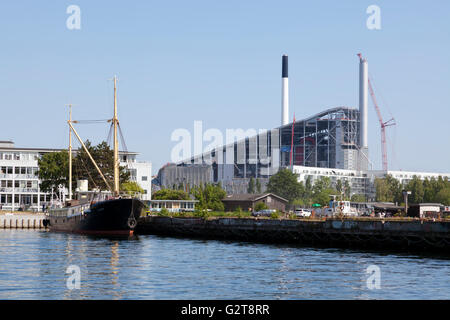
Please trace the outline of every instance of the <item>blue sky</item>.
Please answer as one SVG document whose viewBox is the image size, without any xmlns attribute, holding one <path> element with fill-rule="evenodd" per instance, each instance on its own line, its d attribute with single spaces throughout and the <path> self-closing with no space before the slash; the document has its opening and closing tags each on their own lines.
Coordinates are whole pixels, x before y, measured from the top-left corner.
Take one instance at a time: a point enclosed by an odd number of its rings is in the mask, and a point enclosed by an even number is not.
<svg viewBox="0 0 450 320">
<path fill-rule="evenodd" d="M 358 107 L 358 51 L 369 60 L 369 72 L 373 79 L 381 110 L 386 120 L 394 116 L 398 126 L 388 129 L 388 149 L 391 169 L 450 172 L 450 58 L 450 3 L 446 1 L 233 1 L 19 1 L 3 2 L 0 6 L 0 140 L 14 139 L 16 146 L 67 148 L 67 103 L 75 103 L 73 114 L 75 119 L 105 119 L 111 117 L 113 98 L 112 82 L 108 81 L 115 73 L 119 78 L 118 97 L 119 115 L 128 150 L 141 152 L 140 159 L 153 162 L 153 174 L 170 159 L 170 152 L 176 143 L 169 139 L 176 128 L 185 128 L 192 132 L 195 120 L 202 120 L 204 129 L 217 128 L 225 132 L 226 128 L 273 128 L 280 124 L 281 84 L 281 55 L 289 54 L 290 98 L 290 113 L 300 119 L 335 106 Z M 373 106 L 369 99 L 369 137 L 370 157 L 376 169 L 381 167 L 380 127 Z M 107 138 L 108 126 L 79 125 L 80 135 L 97 143 Z M 366 27 L 367 7 L 374 4 L 381 8 L 381 30 L 370 30 Z M 68 30 L 66 8 L 73 4 L 81 8 L 81 30 Z"/>
</svg>

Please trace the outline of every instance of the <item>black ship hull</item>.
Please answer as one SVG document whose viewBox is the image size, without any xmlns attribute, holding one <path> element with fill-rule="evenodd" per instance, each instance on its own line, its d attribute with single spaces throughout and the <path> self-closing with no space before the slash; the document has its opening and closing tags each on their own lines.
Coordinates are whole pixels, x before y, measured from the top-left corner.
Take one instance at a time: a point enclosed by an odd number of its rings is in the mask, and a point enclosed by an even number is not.
<svg viewBox="0 0 450 320">
<path fill-rule="evenodd" d="M 139 199 L 115 199 L 102 201 L 89 205 L 81 205 L 59 209 L 51 210 L 46 223 L 50 231 L 98 235 L 132 235 L 144 205 Z"/>
</svg>

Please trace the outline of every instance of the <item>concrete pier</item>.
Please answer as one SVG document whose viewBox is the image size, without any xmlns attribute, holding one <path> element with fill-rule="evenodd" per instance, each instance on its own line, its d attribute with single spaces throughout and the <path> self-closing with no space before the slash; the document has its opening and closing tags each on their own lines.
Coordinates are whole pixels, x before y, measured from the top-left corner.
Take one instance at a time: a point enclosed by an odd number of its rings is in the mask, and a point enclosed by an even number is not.
<svg viewBox="0 0 450 320">
<path fill-rule="evenodd" d="M 383 219 L 333 219 L 321 220 L 233 218 L 183 218 L 151 216 L 141 218 L 136 229 L 136 234 L 153 234 L 175 236 L 183 236 L 216 239 L 232 239 L 236 240 L 275 243 L 293 243 L 301 245 L 315 245 L 329 247 L 347 247 L 364 248 L 439 251 L 440 252 L 450 252 L 450 221 L 438 221 Z"/>
<path fill-rule="evenodd" d="M 46 216 L 42 214 L 0 214 L 0 229 L 44 229 L 43 219 L 46 219 Z"/>
</svg>

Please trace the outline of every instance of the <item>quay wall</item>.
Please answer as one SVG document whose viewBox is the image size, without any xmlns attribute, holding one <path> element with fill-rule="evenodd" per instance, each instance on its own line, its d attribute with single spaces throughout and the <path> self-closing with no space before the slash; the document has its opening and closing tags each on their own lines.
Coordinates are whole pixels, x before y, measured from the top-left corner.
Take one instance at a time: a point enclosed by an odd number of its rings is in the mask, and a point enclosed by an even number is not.
<svg viewBox="0 0 450 320">
<path fill-rule="evenodd" d="M 45 229 L 43 222 L 46 217 L 44 214 L 0 214 L 0 229 Z"/>
<path fill-rule="evenodd" d="M 182 236 L 215 239 L 224 239 L 276 243 L 293 243 L 301 245 L 315 245 L 329 247 L 356 247 L 360 248 L 428 250 L 444 252 L 450 252 L 450 221 L 397 220 L 381 219 L 369 219 L 365 220 L 351 219 L 329 219 L 325 220 L 293 219 L 217 218 L 192 218 L 150 216 L 141 218 L 136 229 L 136 234 L 153 234 L 173 236 Z"/>
</svg>

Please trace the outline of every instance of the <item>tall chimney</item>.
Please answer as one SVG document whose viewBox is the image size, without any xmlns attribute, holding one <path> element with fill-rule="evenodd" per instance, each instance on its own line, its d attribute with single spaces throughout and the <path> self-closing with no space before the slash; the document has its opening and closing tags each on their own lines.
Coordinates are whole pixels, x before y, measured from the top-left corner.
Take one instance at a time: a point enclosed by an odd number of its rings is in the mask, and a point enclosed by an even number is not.
<svg viewBox="0 0 450 320">
<path fill-rule="evenodd" d="M 289 123 L 289 98 L 288 77 L 288 56 L 283 54 L 282 59 L 282 106 L 281 125 L 285 125 Z"/>
<path fill-rule="evenodd" d="M 360 121 L 360 148 L 368 148 L 368 65 L 367 60 L 360 56 L 359 93 L 359 99 Z"/>
</svg>

